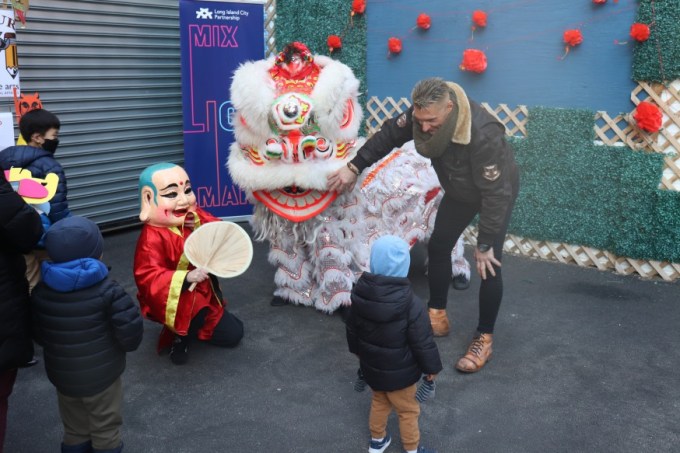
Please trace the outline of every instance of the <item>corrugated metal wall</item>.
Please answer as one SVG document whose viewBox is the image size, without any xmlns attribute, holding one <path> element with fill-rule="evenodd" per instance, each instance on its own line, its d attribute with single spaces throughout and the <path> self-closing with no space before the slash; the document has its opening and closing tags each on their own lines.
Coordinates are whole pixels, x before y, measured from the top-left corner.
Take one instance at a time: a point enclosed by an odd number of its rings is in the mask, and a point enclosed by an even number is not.
<svg viewBox="0 0 680 453">
<path fill-rule="evenodd" d="M 74 213 L 85 216 L 108 228 L 137 222 L 138 213 L 137 180 L 140 171 L 150 164 L 162 161 L 183 162 L 178 0 L 43 0 L 31 2 L 27 27 L 22 30 L 17 24 L 17 37 L 22 92 L 39 92 L 45 108 L 57 114 L 62 122 L 59 147 L 56 156 L 65 168 L 69 191 L 69 204 Z"/>
</svg>

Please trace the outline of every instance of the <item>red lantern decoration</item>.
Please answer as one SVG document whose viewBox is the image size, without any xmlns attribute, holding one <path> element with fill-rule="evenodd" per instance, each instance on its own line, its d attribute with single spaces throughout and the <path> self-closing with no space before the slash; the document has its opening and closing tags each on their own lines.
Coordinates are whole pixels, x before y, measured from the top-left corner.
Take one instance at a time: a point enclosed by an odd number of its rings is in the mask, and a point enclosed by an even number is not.
<svg viewBox="0 0 680 453">
<path fill-rule="evenodd" d="M 487 25 L 487 13 L 481 10 L 475 10 L 472 15 L 472 20 L 476 27 L 486 27 Z"/>
<path fill-rule="evenodd" d="M 399 54 L 402 50 L 402 43 L 400 39 L 395 37 L 390 37 L 388 40 L 388 48 L 389 52 L 395 54 Z"/>
<path fill-rule="evenodd" d="M 657 132 L 661 129 L 663 115 L 657 105 L 642 100 L 637 106 L 633 114 L 633 118 L 639 128 L 648 132 L 653 133 Z"/>
<path fill-rule="evenodd" d="M 366 0 L 353 0 L 352 5 L 352 10 L 351 14 L 352 16 L 356 14 L 364 14 L 364 13 L 366 9 Z"/>
<path fill-rule="evenodd" d="M 487 59 L 485 54 L 483 51 L 475 49 L 466 49 L 463 53 L 463 60 L 459 68 L 464 71 L 470 71 L 478 73 L 481 73 L 485 71 L 487 67 Z"/>
<path fill-rule="evenodd" d="M 565 58 L 569 52 L 571 47 L 575 47 L 583 42 L 583 37 L 580 31 L 581 30 L 573 29 L 571 30 L 566 30 L 563 35 L 563 41 L 567 44 L 565 47 L 565 52 L 560 58 L 561 60 Z"/>
<path fill-rule="evenodd" d="M 334 51 L 342 48 L 342 42 L 340 37 L 336 35 L 329 35 L 327 39 L 327 45 L 331 54 Z"/>
<path fill-rule="evenodd" d="M 592 0 L 594 4 L 602 4 L 606 3 L 606 0 Z"/>
<path fill-rule="evenodd" d="M 417 18 L 416 23 L 417 27 L 424 30 L 428 30 L 431 26 L 431 20 L 430 16 L 424 13 L 421 13 Z"/>
<path fill-rule="evenodd" d="M 648 25 L 641 23 L 632 23 L 630 31 L 630 36 L 634 39 L 639 42 L 644 42 L 649 38 L 650 34 L 650 29 Z"/>
</svg>

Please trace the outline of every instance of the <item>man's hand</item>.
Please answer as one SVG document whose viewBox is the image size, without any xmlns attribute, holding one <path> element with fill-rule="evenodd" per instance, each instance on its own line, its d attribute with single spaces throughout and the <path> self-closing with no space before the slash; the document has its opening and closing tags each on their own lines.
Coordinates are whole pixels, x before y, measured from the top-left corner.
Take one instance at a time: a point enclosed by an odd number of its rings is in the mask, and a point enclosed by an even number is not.
<svg viewBox="0 0 680 453">
<path fill-rule="evenodd" d="M 187 273 L 186 279 L 188 282 L 195 283 L 199 283 L 209 278 L 209 274 L 203 269 L 197 268 Z"/>
<path fill-rule="evenodd" d="M 330 191 L 336 191 L 339 193 L 352 190 L 358 178 L 358 175 L 351 171 L 347 166 L 343 166 L 334 172 L 328 175 L 327 179 L 328 183 L 327 188 Z"/>
<path fill-rule="evenodd" d="M 488 251 L 484 252 L 479 251 L 479 249 L 475 248 L 474 256 L 476 263 L 477 271 L 482 279 L 485 280 L 487 276 L 487 269 L 491 276 L 496 276 L 493 266 L 494 265 L 501 267 L 501 263 L 496 259 L 493 253 L 493 246 Z"/>
</svg>

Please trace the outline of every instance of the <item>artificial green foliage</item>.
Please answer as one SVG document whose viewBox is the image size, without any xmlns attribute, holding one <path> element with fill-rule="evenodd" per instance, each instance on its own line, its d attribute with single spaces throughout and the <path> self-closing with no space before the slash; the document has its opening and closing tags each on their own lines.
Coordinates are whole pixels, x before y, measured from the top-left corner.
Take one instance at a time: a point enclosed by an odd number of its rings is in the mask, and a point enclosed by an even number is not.
<svg viewBox="0 0 680 453">
<path fill-rule="evenodd" d="M 275 39 L 277 50 L 281 50 L 288 42 L 299 41 L 307 45 L 314 54 L 330 55 L 326 42 L 328 35 L 337 35 L 342 38 L 343 48 L 333 52 L 332 57 L 348 65 L 360 81 L 360 93 L 366 94 L 366 49 L 367 45 L 366 34 L 366 21 L 362 15 L 355 15 L 350 25 L 351 0 L 277 0 L 276 8 L 277 14 L 275 25 Z M 367 99 L 364 95 L 360 100 L 361 104 L 366 104 Z"/>
<path fill-rule="evenodd" d="M 663 169 L 663 155 L 636 151 L 626 147 L 600 146 L 594 144 L 594 112 L 585 110 L 534 108 L 529 111 L 526 138 L 512 139 L 521 173 L 521 188 L 510 229 L 512 233 L 534 239 L 589 246 L 609 251 L 619 256 L 676 262 L 680 262 L 680 193 L 658 189 Z"/>
<path fill-rule="evenodd" d="M 649 25 L 651 33 L 649 39 L 642 43 L 637 43 L 633 40 L 635 46 L 633 68 L 633 80 L 651 82 L 668 82 L 680 78 L 680 0 L 640 0 L 635 22 L 643 23 Z"/>
</svg>

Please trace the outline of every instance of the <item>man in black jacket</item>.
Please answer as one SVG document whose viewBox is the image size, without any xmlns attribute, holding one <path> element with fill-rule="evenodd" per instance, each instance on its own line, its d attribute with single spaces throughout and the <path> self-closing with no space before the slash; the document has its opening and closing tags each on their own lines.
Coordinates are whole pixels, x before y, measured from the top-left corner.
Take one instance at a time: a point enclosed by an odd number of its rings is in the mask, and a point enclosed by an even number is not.
<svg viewBox="0 0 680 453">
<path fill-rule="evenodd" d="M 477 245 L 474 254 L 481 281 L 479 297 L 479 321 L 475 335 L 465 355 L 458 360 L 456 367 L 461 372 L 475 372 L 481 369 L 491 356 L 493 332 L 502 297 L 501 257 L 507 228 L 519 187 L 519 178 L 512 148 L 505 140 L 505 127 L 480 105 L 469 100 L 463 89 L 456 84 L 437 78 L 430 78 L 418 82 L 412 92 L 413 107 L 398 117 L 385 122 L 380 130 L 369 139 L 348 164 L 328 176 L 328 189 L 341 192 L 352 188 L 362 171 L 408 141 L 414 139 L 417 153 L 430 158 L 445 194 L 437 212 L 434 229 L 428 245 L 429 314 L 435 337 L 449 334 L 449 323 L 446 311 L 448 288 L 451 278 L 450 253 L 458 238 L 477 214 L 479 214 Z"/>
<path fill-rule="evenodd" d="M 17 372 L 17 367 L 29 361 L 33 354 L 33 346 L 30 333 L 29 301 L 28 284 L 25 275 L 25 262 L 22 254 L 30 251 L 39 240 L 42 234 L 42 224 L 38 213 L 19 196 L 5 178 L 4 172 L 0 169 L 0 453 L 2 453 L 5 435 L 8 398 L 12 391 Z"/>
</svg>

